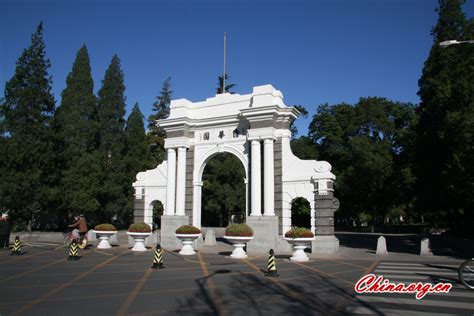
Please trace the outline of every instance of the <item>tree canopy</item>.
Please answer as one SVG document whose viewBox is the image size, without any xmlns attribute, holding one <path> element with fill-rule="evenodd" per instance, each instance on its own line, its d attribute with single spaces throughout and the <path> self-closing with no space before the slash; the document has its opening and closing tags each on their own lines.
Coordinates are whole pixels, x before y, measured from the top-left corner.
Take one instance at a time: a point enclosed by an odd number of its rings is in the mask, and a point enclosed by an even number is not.
<svg viewBox="0 0 474 316">
<path fill-rule="evenodd" d="M 4 100 L 1 105 L 3 135 L 1 140 L 2 162 L 2 175 L 0 184 L 2 207 L 11 212 L 11 216 L 22 226 L 31 225 L 35 214 L 46 213 L 53 207 L 55 188 L 54 163 L 55 159 L 54 142 L 54 133 L 52 129 L 52 120 L 55 110 L 55 101 L 51 91 L 52 77 L 47 73 L 51 63 L 46 57 L 42 23 L 41 22 L 31 37 L 30 46 L 23 51 L 16 64 L 15 72 L 12 78 L 6 82 Z"/>
<path fill-rule="evenodd" d="M 440 0 L 438 11 L 439 15 L 437 23 L 432 30 L 433 42 L 429 56 L 424 65 L 422 76 L 419 81 L 419 94 L 421 101 L 417 111 L 419 118 L 416 134 L 415 172 L 418 180 L 416 188 L 417 208 L 421 214 L 439 222 L 449 222 L 453 228 L 463 228 L 458 224 L 464 224 L 467 231 L 474 223 L 474 199 L 471 194 L 474 189 L 474 168 L 472 162 L 474 158 L 474 45 L 456 45 L 443 48 L 439 46 L 440 42 L 448 40 L 466 40 L 474 38 L 474 19 L 467 20 L 462 10 L 463 0 Z"/>
</svg>

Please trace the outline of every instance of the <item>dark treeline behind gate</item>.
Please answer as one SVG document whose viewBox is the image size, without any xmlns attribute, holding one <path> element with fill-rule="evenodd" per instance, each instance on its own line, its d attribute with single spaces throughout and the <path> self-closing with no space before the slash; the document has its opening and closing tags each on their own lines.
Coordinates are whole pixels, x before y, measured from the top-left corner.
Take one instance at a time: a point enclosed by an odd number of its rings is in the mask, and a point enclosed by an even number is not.
<svg viewBox="0 0 474 316">
<path fill-rule="evenodd" d="M 356 104 L 324 104 L 318 107 L 309 127 L 309 134 L 292 140 L 293 151 L 299 158 L 326 160 L 330 162 L 337 177 L 336 194 L 341 201 L 341 209 L 336 213 L 338 222 L 351 224 L 353 220 L 376 223 L 415 223 L 426 222 L 437 225 L 447 225 L 459 232 L 473 233 L 474 217 L 474 141 L 474 45 L 464 44 L 440 48 L 439 43 L 446 40 L 466 40 L 474 38 L 474 20 L 468 20 L 462 11 L 463 0 L 439 0 L 439 18 L 432 31 L 434 40 L 419 81 L 419 94 L 421 101 L 418 105 L 394 101 L 381 97 L 361 97 Z M 5 85 L 4 98 L 0 100 L 0 132 L 1 209 L 9 211 L 19 229 L 55 229 L 63 227 L 71 214 L 84 213 L 93 223 L 112 222 L 120 227 L 126 227 L 132 219 L 133 190 L 131 185 L 137 172 L 154 167 L 164 159 L 164 133 L 153 122 L 167 117 L 172 94 L 170 78 L 165 80 L 150 115 L 146 133 L 142 114 L 137 103 L 128 118 L 124 118 L 126 102 L 124 78 L 118 55 L 113 57 L 95 96 L 88 53 L 85 45 L 80 48 L 66 81 L 60 104 L 56 104 L 51 91 L 52 77 L 47 73 L 51 62 L 46 58 L 41 23 L 31 39 L 31 44 L 19 57 L 14 75 Z M 235 202 L 225 206 L 221 196 L 234 196 L 233 180 L 229 179 L 229 186 L 224 183 L 230 167 L 240 171 L 239 160 L 216 161 L 206 172 L 208 188 L 219 187 L 220 192 L 207 194 L 203 206 L 208 205 L 210 215 L 221 211 L 220 218 L 228 218 L 222 210 L 233 214 L 242 197 L 236 197 Z M 302 115 L 307 115 L 305 107 L 297 105 Z"/>
</svg>

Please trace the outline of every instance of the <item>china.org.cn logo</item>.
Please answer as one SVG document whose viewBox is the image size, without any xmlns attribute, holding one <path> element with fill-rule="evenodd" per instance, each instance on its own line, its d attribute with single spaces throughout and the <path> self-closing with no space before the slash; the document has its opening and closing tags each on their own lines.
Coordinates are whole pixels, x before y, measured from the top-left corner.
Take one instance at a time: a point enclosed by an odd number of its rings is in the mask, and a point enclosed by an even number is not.
<svg viewBox="0 0 474 316">
<path fill-rule="evenodd" d="M 382 275 L 378 276 L 372 274 L 368 274 L 364 276 L 355 284 L 354 289 L 358 294 L 367 293 L 398 293 L 415 294 L 416 299 L 423 299 L 427 293 L 449 293 L 453 285 L 450 283 L 439 283 L 435 284 L 416 282 L 418 283 L 411 283 L 406 285 L 402 283 L 393 283 L 386 279 Z"/>
</svg>

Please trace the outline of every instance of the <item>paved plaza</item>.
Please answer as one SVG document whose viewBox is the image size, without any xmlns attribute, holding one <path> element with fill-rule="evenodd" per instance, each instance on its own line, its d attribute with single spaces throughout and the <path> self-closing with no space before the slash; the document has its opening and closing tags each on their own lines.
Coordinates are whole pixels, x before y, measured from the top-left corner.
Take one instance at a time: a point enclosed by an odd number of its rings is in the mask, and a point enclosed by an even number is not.
<svg viewBox="0 0 474 316">
<path fill-rule="evenodd" d="M 126 244 L 107 250 L 99 250 L 93 247 L 80 252 L 80 261 L 67 261 L 67 249 L 51 243 L 25 243 L 21 256 L 11 256 L 8 251 L 0 251 L 0 315 L 243 315 L 341 315 L 346 314 L 361 315 L 403 315 L 464 314 L 471 315 L 474 311 L 474 292 L 461 287 L 457 281 L 456 268 L 462 260 L 446 257 L 422 257 L 411 254 L 392 254 L 382 257 L 364 250 L 342 247 L 339 254 L 328 257 L 309 254 L 311 261 L 304 263 L 295 263 L 288 260 L 289 256 L 276 254 L 278 277 L 272 278 L 266 276 L 268 254 L 251 255 L 245 261 L 228 258 L 232 247 L 221 242 L 217 248 L 205 248 L 193 256 L 181 256 L 175 251 L 164 250 L 164 269 L 149 269 L 153 261 L 154 248 L 142 253 L 132 252 Z M 353 285 L 363 276 L 372 272 L 398 282 L 451 282 L 454 286 L 449 294 L 428 295 L 421 300 L 416 300 L 413 294 L 356 294 Z"/>
</svg>

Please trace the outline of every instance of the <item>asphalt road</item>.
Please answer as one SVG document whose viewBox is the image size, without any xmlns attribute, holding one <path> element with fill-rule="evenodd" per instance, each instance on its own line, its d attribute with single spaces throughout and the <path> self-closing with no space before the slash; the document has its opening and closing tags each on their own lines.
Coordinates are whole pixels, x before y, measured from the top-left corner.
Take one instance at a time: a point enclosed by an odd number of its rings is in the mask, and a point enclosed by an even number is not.
<svg viewBox="0 0 474 316">
<path fill-rule="evenodd" d="M 362 315 L 399 315 L 474 314 L 474 293 L 457 284 L 455 272 L 458 261 L 441 262 L 419 261 L 415 263 L 382 260 L 373 256 L 366 260 L 312 258 L 308 263 L 296 263 L 288 261 L 288 256 L 276 256 L 278 277 L 268 277 L 263 274 L 267 269 L 268 254 L 252 256 L 245 260 L 230 259 L 227 253 L 199 253 L 193 256 L 181 256 L 176 252 L 164 251 L 164 269 L 150 269 L 153 259 L 153 248 L 143 253 L 136 253 L 123 246 L 106 250 L 88 249 L 80 252 L 80 261 L 67 261 L 67 249 L 45 244 L 32 244 L 23 248 L 24 255 L 12 257 L 8 251 L 0 251 L 0 315 L 7 315 L 239 315 Z M 452 282 L 454 287 L 449 294 L 428 295 L 421 300 L 416 300 L 413 294 L 356 294 L 353 286 L 362 276 L 372 272 L 384 275 L 401 282 Z"/>
</svg>

